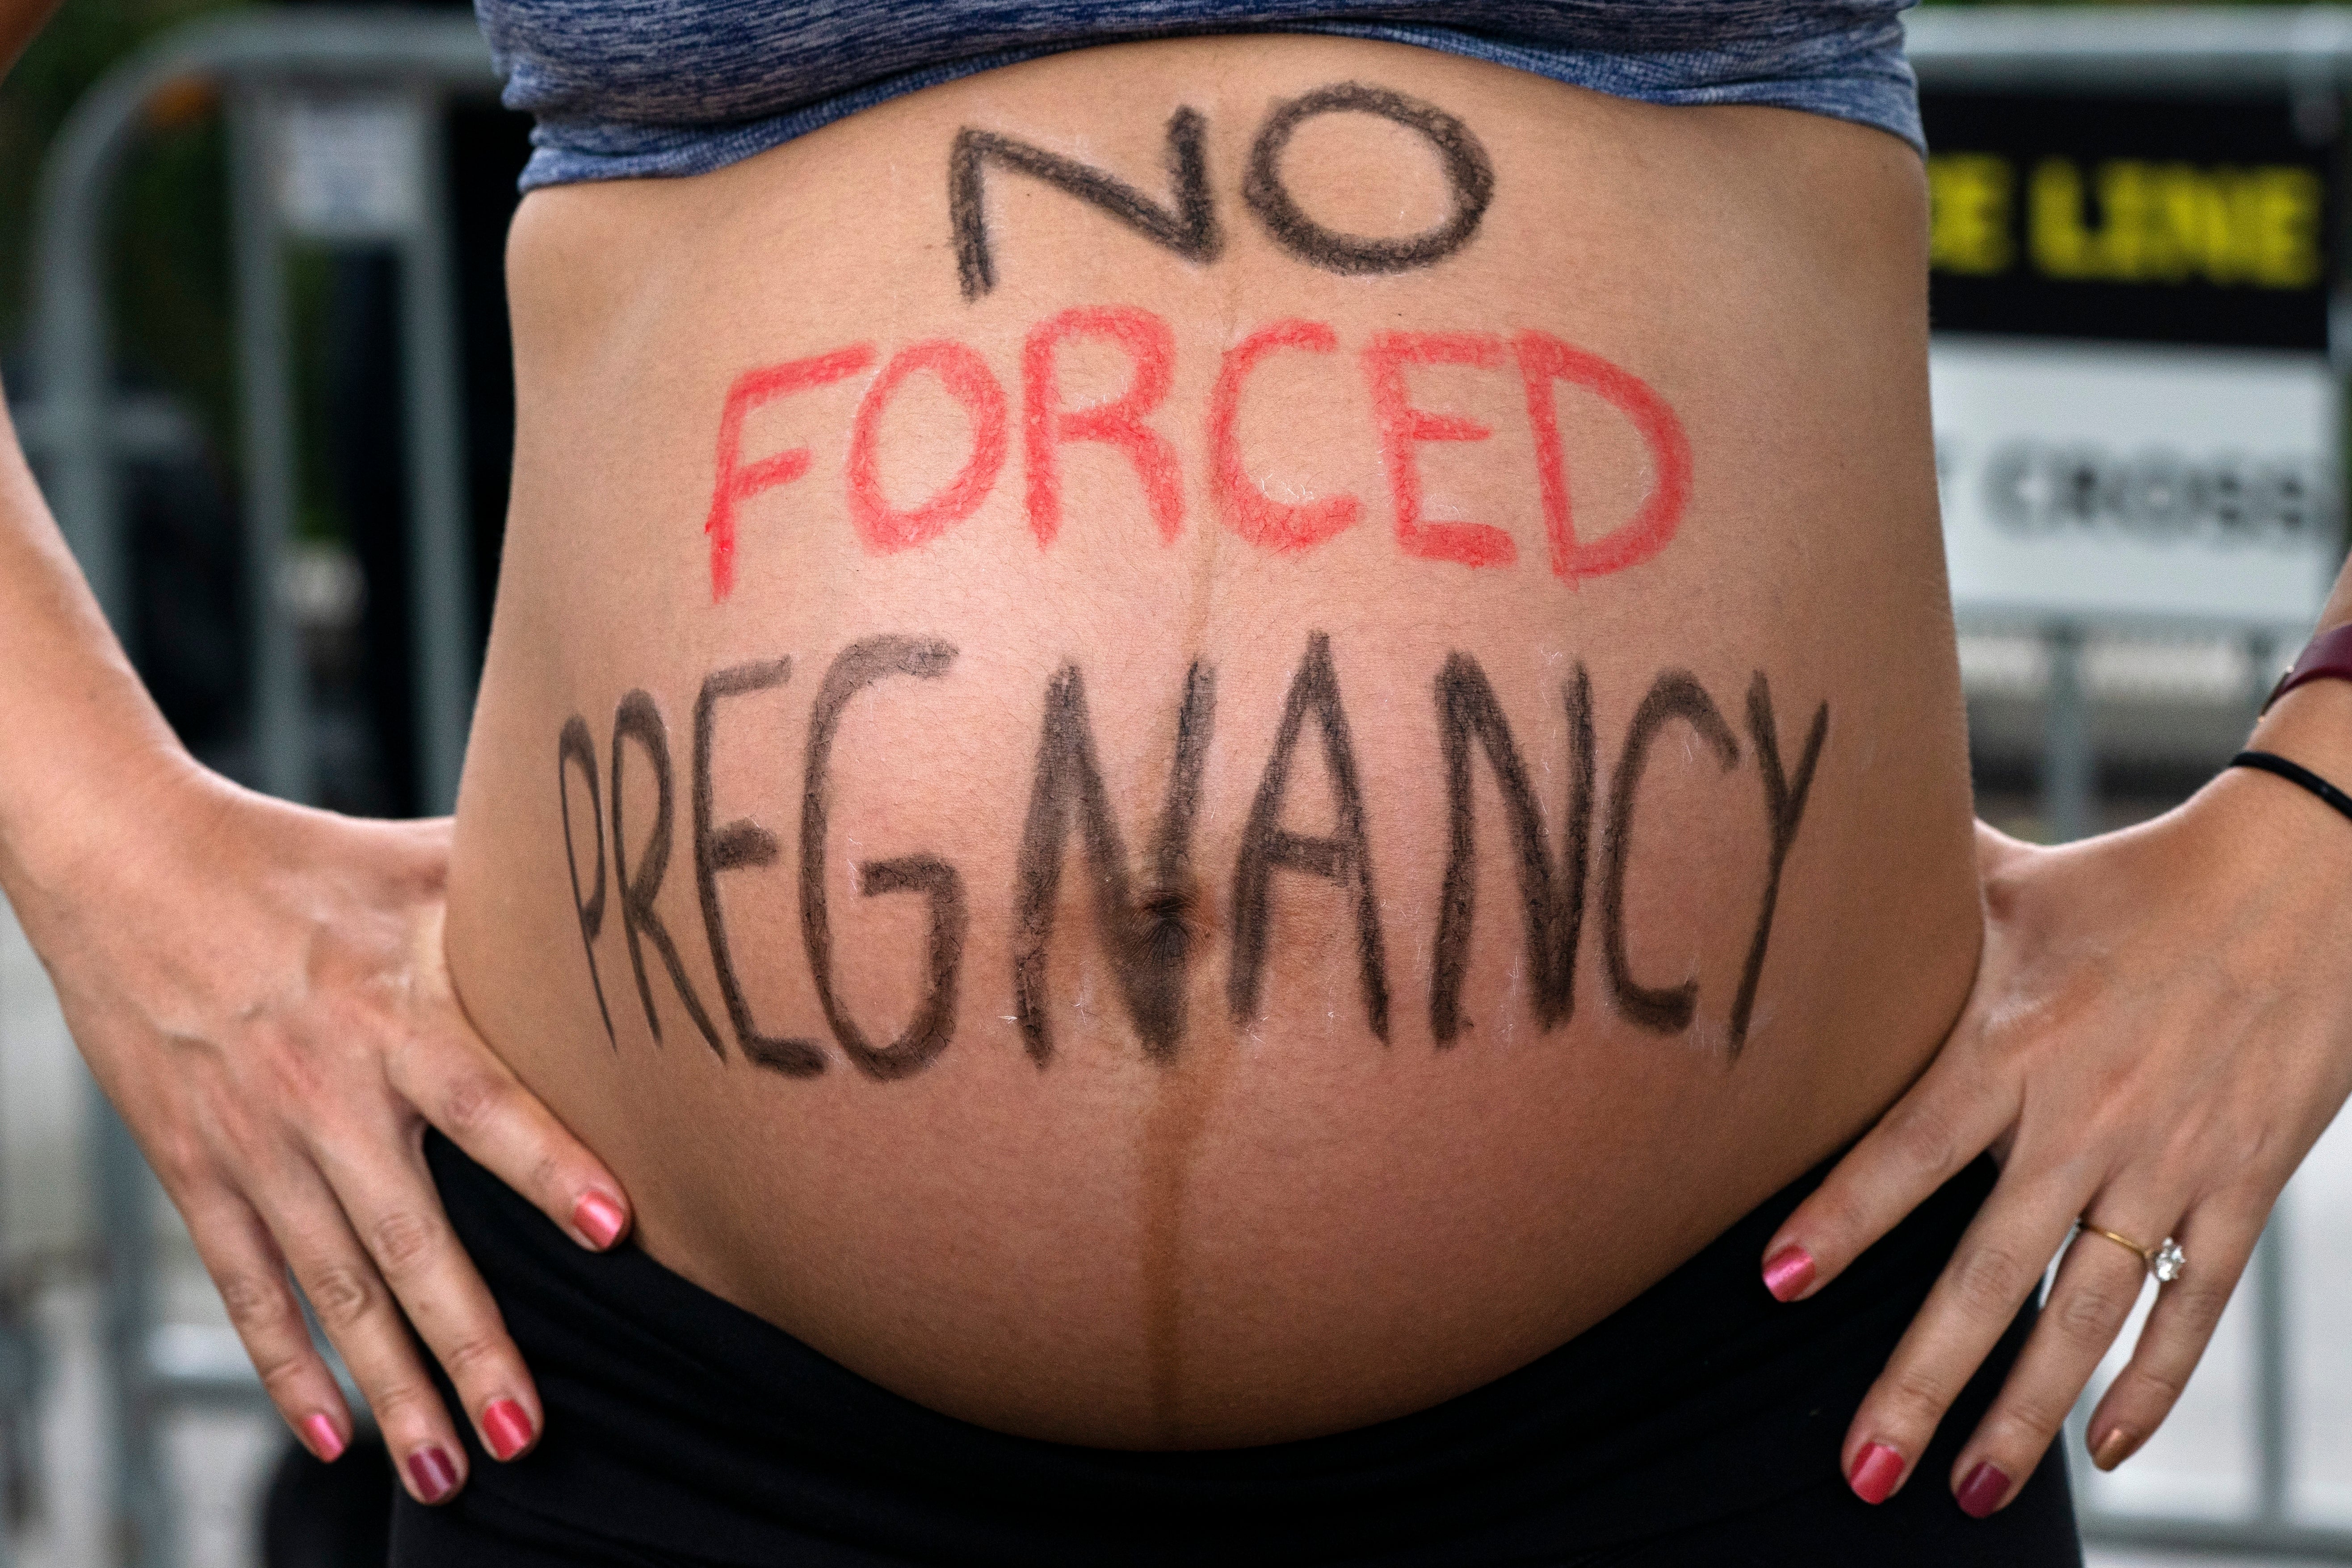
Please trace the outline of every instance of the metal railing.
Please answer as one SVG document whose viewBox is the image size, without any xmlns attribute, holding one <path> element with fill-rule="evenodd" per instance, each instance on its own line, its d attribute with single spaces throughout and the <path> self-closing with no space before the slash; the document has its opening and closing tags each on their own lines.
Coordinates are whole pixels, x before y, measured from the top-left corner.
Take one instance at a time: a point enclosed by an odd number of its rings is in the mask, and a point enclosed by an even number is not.
<svg viewBox="0 0 2352 1568">
<path fill-rule="evenodd" d="M 36 251 L 39 292 L 35 415 L 27 420 L 52 507 L 108 617 L 128 644 L 136 633 L 115 469 L 124 453 L 113 395 L 102 222 L 115 179 L 154 95 L 195 78 L 221 89 L 228 123 L 243 480 L 242 536 L 249 579 L 257 784 L 286 798 L 305 799 L 315 788 L 304 662 L 281 582 L 294 525 L 297 483 L 280 145 L 290 111 L 307 98 L 361 90 L 406 105 L 412 144 L 394 151 L 414 187 L 397 212 L 375 215 L 368 237 L 395 249 L 402 283 L 400 318 L 421 798 L 439 811 L 453 805 L 476 681 L 469 544 L 466 530 L 458 321 L 438 124 L 444 99 L 494 94 L 499 81 L 471 17 L 323 11 L 236 16 L 182 28 L 116 66 L 76 107 L 47 156 L 40 186 Z M 259 1401 L 260 1386 L 238 1356 L 194 1354 L 158 1325 L 155 1299 L 155 1184 L 126 1129 L 92 1087 L 89 1161 L 98 1201 L 106 1351 L 113 1373 L 111 1513 L 120 1560 L 137 1568 L 168 1568 L 181 1560 L 157 1418 L 169 1406 Z"/>
<path fill-rule="evenodd" d="M 2352 9 L 2316 5 L 2291 7 L 1936 10 L 1911 13 L 1906 19 L 1907 51 L 1923 88 L 2010 92 L 2065 91 L 2140 96 L 2274 96 L 2287 100 L 2298 123 L 2341 138 L 2347 85 L 2352 82 Z M 2276 1215 L 2262 1238 L 2241 1288 L 2252 1312 L 2254 1480 L 2252 1512 L 2231 1519 L 2113 1510 L 2078 1495 L 2084 1534 L 2093 1540 L 2163 1547 L 2285 1553 L 2352 1561 L 2352 1530 L 2309 1524 L 2295 1518 L 2291 1493 L 2292 1348 L 2286 1321 L 2291 1242 Z M 2068 620 L 2040 626 L 2050 668 L 2042 753 L 2042 817 L 2053 838 L 2070 839 L 2093 831 L 2097 782 L 2082 668 L 2086 626 Z M 2347 286 L 2339 259 L 2330 311 L 2330 360 L 2339 389 L 2352 371 Z M 2256 672 L 2269 667 L 2275 626 L 2241 627 Z M 2079 1464 L 2088 1398 L 2070 1421 L 2069 1461 Z M 2248 693 L 2250 719 L 2261 693 Z"/>
<path fill-rule="evenodd" d="M 198 77 L 222 89 L 230 129 L 246 557 L 251 572 L 257 746 L 262 787 L 298 800 L 313 789 L 302 658 L 279 585 L 295 507 L 293 416 L 276 137 L 304 96 L 365 89 L 411 105 L 416 200 L 380 237 L 399 251 L 414 621 L 423 799 L 438 810 L 452 803 L 473 692 L 457 347 L 436 109 L 447 96 L 496 90 L 488 53 L 470 18 L 319 11 L 245 16 L 194 25 L 116 67 L 76 108 L 43 169 L 37 250 L 40 291 L 37 397 L 24 422 L 54 509 L 110 619 L 128 641 L 134 631 L 115 467 L 144 440 L 136 412 L 111 394 L 101 222 L 114 178 L 157 90 Z M 1909 20 L 1911 58 L 1929 85 L 2217 92 L 2284 89 L 2336 111 L 2352 63 L 2352 15 L 2338 11 L 2250 8 L 2222 13 L 2135 9 L 2131 15 L 1928 12 Z M 160 1330 L 155 1310 L 154 1184 L 126 1130 L 92 1089 L 90 1161 L 100 1215 L 106 1342 L 114 1374 L 112 1510 L 121 1560 L 139 1568 L 167 1568 L 179 1560 L 156 1418 L 173 1405 L 260 1400 L 258 1385 L 238 1360 L 198 1354 Z M 2242 1521 L 2084 1512 L 2093 1537 L 2165 1545 L 2292 1552 L 2352 1559 L 2352 1533 L 2298 1524 L 2289 1508 L 2285 1243 L 2266 1236 L 2251 1275 L 2256 1340 L 2257 1510 Z M 2079 674 L 2081 627 L 2046 626 L 2054 675 L 2043 790 L 2046 819 L 2072 831 L 2088 826 L 2095 784 Z"/>
</svg>

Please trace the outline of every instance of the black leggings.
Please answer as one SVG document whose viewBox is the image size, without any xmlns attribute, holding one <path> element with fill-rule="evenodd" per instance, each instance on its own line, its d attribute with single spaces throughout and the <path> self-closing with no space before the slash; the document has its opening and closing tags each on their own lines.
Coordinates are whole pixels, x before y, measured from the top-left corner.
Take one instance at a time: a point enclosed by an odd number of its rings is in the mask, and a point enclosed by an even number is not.
<svg viewBox="0 0 2352 1568">
<path fill-rule="evenodd" d="M 521 1200 L 436 1135 L 426 1152 L 457 1231 L 488 1279 L 538 1381 L 548 1415 L 541 1447 L 510 1466 L 472 1450 L 468 1488 L 439 1510 L 397 1502 L 392 1560 L 396 1568 L 504 1568 L 669 1563 L 877 1568 L 881 1565 L 1423 1564 L 1956 1565 L 2055 1568 L 2081 1563 L 2063 1459 L 2053 1451 L 2003 1512 L 1980 1522 L 1959 1512 L 1946 1479 L 1958 1451 L 2017 1352 L 2034 1314 L 2027 1306 L 1896 1498 L 1872 1509 L 1849 1493 L 1837 1467 L 1845 1426 L 1991 1184 L 1990 1164 L 1979 1161 L 1811 1301 L 1782 1307 L 1759 1281 L 1761 1246 L 1822 1173 L 1791 1184 L 1625 1309 L 1528 1366 L 1444 1405 L 1359 1431 L 1260 1448 L 1191 1453 L 1114 1453 L 1010 1437 L 939 1415 L 866 1382 L 787 1334 L 682 1279 L 632 1247 L 601 1257 L 583 1252 Z"/>
</svg>

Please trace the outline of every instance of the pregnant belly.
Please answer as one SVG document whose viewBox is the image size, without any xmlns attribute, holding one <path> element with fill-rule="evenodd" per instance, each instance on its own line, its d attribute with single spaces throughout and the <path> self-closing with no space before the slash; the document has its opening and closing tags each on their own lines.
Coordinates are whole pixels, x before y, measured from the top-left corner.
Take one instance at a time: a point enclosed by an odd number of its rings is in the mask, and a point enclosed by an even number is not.
<svg viewBox="0 0 2352 1568">
<path fill-rule="evenodd" d="M 1405 47 L 1316 37 L 1170 42 L 1057 57 L 912 96 L 714 175 L 534 195 L 511 242 L 520 395 L 516 483 L 498 613 L 460 805 L 448 942 L 462 994 L 484 1035 L 627 1182 L 655 1257 L 896 1391 L 1000 1429 L 1118 1447 L 1225 1445 L 1327 1432 L 1423 1406 L 1514 1368 L 1598 1321 L 1863 1125 L 1916 1073 L 1957 1008 L 1976 959 L 1966 772 L 1927 448 L 1916 157 L 1877 133 L 1764 110 L 1659 110 Z"/>
</svg>

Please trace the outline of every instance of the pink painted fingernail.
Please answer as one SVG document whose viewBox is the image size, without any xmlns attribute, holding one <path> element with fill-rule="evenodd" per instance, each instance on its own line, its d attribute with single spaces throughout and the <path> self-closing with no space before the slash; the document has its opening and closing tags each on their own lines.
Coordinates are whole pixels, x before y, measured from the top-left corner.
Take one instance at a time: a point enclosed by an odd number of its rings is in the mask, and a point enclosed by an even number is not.
<svg viewBox="0 0 2352 1568">
<path fill-rule="evenodd" d="M 2007 1496 L 2011 1482 L 2004 1471 L 1989 1462 L 1980 1462 L 1969 1474 L 1956 1495 L 1959 1508 L 1973 1518 L 1983 1519 L 1994 1512 Z"/>
<path fill-rule="evenodd" d="M 615 1201 L 603 1193 L 591 1191 L 579 1200 L 573 1213 L 573 1223 L 599 1251 L 611 1247 L 620 1237 L 625 1226 L 625 1214 Z"/>
<path fill-rule="evenodd" d="M 437 1445 L 412 1452 L 406 1465 L 412 1487 L 420 1501 L 428 1505 L 439 1503 L 453 1494 L 458 1486 L 457 1471 L 450 1457 Z"/>
<path fill-rule="evenodd" d="M 513 1399 L 502 1397 L 490 1403 L 482 1412 L 481 1425 L 489 1450 L 497 1459 L 503 1461 L 512 1458 L 529 1446 L 534 1436 L 531 1421 L 520 1405 Z"/>
<path fill-rule="evenodd" d="M 1903 1476 L 1906 1463 L 1901 1454 L 1887 1445 L 1873 1442 L 1857 1455 L 1848 1478 L 1852 1489 L 1865 1502 L 1874 1505 L 1883 1503 L 1892 1493 Z"/>
<path fill-rule="evenodd" d="M 347 1446 L 328 1416 L 320 1413 L 313 1413 L 303 1419 L 299 1427 L 316 1457 L 323 1462 L 331 1463 L 340 1458 Z"/>
<path fill-rule="evenodd" d="M 1815 1272 L 1815 1263 L 1810 1253 L 1801 1247 L 1792 1244 L 1782 1247 L 1765 1262 L 1763 1279 L 1769 1291 L 1777 1300 L 1783 1302 L 1794 1301 L 1811 1284 Z"/>
</svg>

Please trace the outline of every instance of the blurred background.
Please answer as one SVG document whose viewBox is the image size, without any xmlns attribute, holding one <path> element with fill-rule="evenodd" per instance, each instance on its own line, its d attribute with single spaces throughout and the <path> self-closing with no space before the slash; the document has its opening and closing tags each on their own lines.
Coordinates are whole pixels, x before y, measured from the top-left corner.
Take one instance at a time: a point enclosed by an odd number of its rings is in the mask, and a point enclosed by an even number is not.
<svg viewBox="0 0 2352 1568">
<path fill-rule="evenodd" d="M 201 758 L 246 783 L 345 811 L 404 816 L 448 806 L 497 564 L 511 427 L 499 253 L 529 126 L 496 105 L 497 82 L 465 5 L 247 5 L 232 0 L 70 0 L 0 88 L 0 373 L 43 484 L 163 710 Z M 2345 238 L 2352 7 L 1929 5 L 1910 24 L 1929 130 L 1937 449 L 1980 811 L 2014 834 L 2052 842 L 2157 816 L 2187 796 L 2238 747 L 2262 696 L 2305 637 L 2343 550 L 2344 375 L 2352 363 Z M 289 1452 L 184 1237 L 78 1064 L 37 962 L 0 909 L 0 1563 L 293 1568 L 382 1560 L 383 1459 L 363 1450 L 330 1472 Z M 2203 1367 L 2171 1424 L 2116 1478 L 2075 1470 L 2096 1564 L 2352 1562 L 2352 1135 L 2335 1131 L 2295 1184 Z"/>
</svg>

